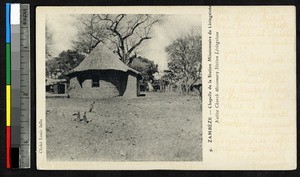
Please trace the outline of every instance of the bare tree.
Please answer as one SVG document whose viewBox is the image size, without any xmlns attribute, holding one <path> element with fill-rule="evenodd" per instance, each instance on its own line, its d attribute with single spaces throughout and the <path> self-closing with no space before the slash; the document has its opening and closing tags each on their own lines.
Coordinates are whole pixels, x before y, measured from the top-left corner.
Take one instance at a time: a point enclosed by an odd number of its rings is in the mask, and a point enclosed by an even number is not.
<svg viewBox="0 0 300 177">
<path fill-rule="evenodd" d="M 136 14 L 138 15 L 116 14 L 117 15 L 109 14 L 98 14 L 96 15 L 91 15 L 81 18 L 81 23 L 83 23 L 86 27 L 80 36 L 83 40 L 78 40 L 84 43 L 90 43 L 90 48 L 94 47 L 100 42 L 105 42 L 110 45 L 113 49 L 115 54 L 117 54 L 121 61 L 128 65 L 129 65 L 136 56 L 135 52 L 139 46 L 147 40 L 151 38 L 151 30 L 154 24 L 158 23 L 162 19 L 162 15 Z"/>
<path fill-rule="evenodd" d="M 104 43 L 108 35 L 107 31 L 105 27 L 102 23 L 100 23 L 97 15 L 93 14 L 91 15 L 83 15 L 75 16 L 78 21 L 77 27 L 79 31 L 78 37 L 77 39 L 73 41 L 75 50 L 89 54 L 100 42 Z"/>
</svg>

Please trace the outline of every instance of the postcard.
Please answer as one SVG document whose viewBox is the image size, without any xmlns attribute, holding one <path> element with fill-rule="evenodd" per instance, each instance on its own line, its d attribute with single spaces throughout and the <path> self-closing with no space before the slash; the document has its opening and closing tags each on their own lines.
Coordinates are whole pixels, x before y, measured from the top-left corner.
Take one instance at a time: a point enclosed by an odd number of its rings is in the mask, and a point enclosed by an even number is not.
<svg viewBox="0 0 300 177">
<path fill-rule="evenodd" d="M 296 169 L 297 154 L 296 148 L 296 33 L 295 6 L 98 6 L 59 6 L 36 7 L 36 43 L 37 137 L 37 168 L 41 170 L 147 170 L 158 169 L 181 170 L 291 170 Z"/>
</svg>

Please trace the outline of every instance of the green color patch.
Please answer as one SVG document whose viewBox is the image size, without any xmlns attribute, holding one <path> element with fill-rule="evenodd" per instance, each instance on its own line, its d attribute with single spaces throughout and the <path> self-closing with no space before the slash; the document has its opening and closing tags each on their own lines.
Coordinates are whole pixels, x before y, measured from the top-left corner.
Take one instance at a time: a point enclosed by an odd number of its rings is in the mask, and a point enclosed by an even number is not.
<svg viewBox="0 0 300 177">
<path fill-rule="evenodd" d="M 11 45 L 10 43 L 6 43 L 6 84 L 9 85 L 11 84 Z"/>
</svg>

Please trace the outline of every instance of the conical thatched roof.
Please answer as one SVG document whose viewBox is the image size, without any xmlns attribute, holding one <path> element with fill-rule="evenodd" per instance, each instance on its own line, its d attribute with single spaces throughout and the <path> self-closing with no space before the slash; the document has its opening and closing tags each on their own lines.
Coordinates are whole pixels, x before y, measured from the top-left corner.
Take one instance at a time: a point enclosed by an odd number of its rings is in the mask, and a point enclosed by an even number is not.
<svg viewBox="0 0 300 177">
<path fill-rule="evenodd" d="M 93 50 L 79 65 L 69 72 L 69 74 L 74 74 L 72 73 L 78 72 L 92 70 L 117 70 L 125 72 L 130 71 L 131 71 L 137 74 L 141 74 L 139 72 L 129 67 L 122 62 L 110 49 L 103 44 L 99 43 Z"/>
</svg>

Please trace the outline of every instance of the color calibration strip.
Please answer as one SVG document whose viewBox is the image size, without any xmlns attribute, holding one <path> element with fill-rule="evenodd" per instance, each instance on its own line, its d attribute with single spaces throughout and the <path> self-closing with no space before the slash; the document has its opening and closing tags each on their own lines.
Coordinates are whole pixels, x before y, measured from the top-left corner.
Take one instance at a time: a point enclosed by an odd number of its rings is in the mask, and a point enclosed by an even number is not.
<svg viewBox="0 0 300 177">
<path fill-rule="evenodd" d="M 29 5 L 25 4 L 7 3 L 6 6 L 6 168 L 30 168 L 30 54 L 29 50 L 30 46 L 29 27 Z"/>
<path fill-rule="evenodd" d="M 20 48 L 20 62 L 19 60 L 20 71 L 18 74 L 20 80 L 20 84 L 18 86 L 18 90 L 16 91 L 19 95 L 20 102 L 16 104 L 21 106 L 19 107 L 20 115 L 20 121 L 17 121 L 16 123 L 18 127 L 18 139 L 16 146 L 20 147 L 19 156 L 20 159 L 19 164 L 19 168 L 30 168 L 30 147 L 31 143 L 30 138 L 30 104 L 31 100 L 30 93 L 30 9 L 29 4 L 21 4 L 20 7 Z"/>
<path fill-rule="evenodd" d="M 7 3 L 6 6 L 6 166 L 7 168 L 11 168 L 11 35 L 10 22 L 10 18 L 11 4 Z"/>
</svg>

